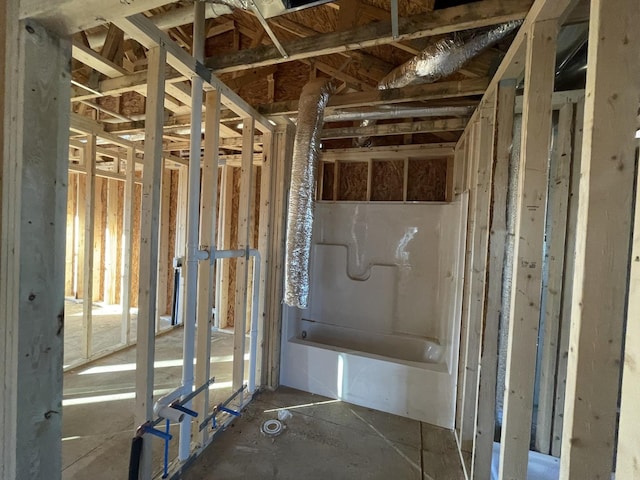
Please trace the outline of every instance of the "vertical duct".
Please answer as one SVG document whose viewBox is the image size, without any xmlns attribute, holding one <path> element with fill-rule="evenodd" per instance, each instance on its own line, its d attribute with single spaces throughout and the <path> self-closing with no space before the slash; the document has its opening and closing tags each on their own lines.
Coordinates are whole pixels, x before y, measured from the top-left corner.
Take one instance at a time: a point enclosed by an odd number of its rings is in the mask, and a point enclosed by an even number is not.
<svg viewBox="0 0 640 480">
<path fill-rule="evenodd" d="M 329 81 L 322 79 L 317 79 L 305 84 L 299 100 L 298 120 L 294 146 L 288 209 L 286 244 L 285 283 L 284 301 L 287 305 L 305 309 L 308 305 L 310 257 L 313 222 L 314 202 L 322 126 L 325 108 L 331 94 L 331 87 Z"/>
</svg>

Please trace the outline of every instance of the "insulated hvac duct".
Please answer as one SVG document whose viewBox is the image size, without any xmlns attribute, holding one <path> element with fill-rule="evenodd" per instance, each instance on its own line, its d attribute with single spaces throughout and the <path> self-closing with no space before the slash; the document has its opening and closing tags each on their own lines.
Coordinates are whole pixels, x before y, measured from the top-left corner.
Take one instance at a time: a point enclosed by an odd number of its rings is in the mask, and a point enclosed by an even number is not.
<svg viewBox="0 0 640 480">
<path fill-rule="evenodd" d="M 305 85 L 300 96 L 297 127 L 294 145 L 288 210 L 286 245 L 285 280 L 284 300 L 287 305 L 300 308 L 306 308 L 308 303 L 310 258 L 317 168 L 324 112 L 332 90 L 330 82 L 323 79 L 315 79 Z"/>
<path fill-rule="evenodd" d="M 505 37 L 521 25 L 522 21 L 512 21 L 498 25 L 473 31 L 457 32 L 443 39 L 428 47 L 415 57 L 392 71 L 380 81 L 378 88 L 382 90 L 393 88 L 398 88 L 417 83 L 433 83 L 456 72 L 470 60 Z"/>
</svg>

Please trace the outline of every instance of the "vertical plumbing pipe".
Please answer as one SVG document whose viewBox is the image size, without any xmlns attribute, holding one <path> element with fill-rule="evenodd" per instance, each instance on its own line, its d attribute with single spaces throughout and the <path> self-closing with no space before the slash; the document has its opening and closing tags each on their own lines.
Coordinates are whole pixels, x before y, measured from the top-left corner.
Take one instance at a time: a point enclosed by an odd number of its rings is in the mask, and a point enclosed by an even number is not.
<svg viewBox="0 0 640 480">
<path fill-rule="evenodd" d="M 193 387 L 194 377 L 195 332 L 198 260 L 200 179 L 201 139 L 202 104 L 203 100 L 203 82 L 199 76 L 194 75 L 192 79 L 192 93 L 189 174 L 187 224 L 187 241 L 185 287 L 185 309 L 184 334 L 182 384 L 184 394 L 190 393 Z M 204 52 L 204 38 L 205 2 L 194 2 L 193 55 L 197 61 L 203 62 Z M 191 420 L 180 423 L 179 449 L 178 456 L 179 461 L 184 462 L 189 458 L 191 438 Z M 191 408 L 191 400 L 184 406 Z"/>
<path fill-rule="evenodd" d="M 261 256 L 257 249 L 251 249 L 248 254 L 254 257 L 253 286 L 254 284 L 252 299 L 252 315 L 250 335 L 250 366 L 248 386 L 248 390 L 251 395 L 256 391 L 256 374 L 258 358 L 257 360 L 258 323 L 259 288 L 257 288 L 260 280 Z"/>
</svg>

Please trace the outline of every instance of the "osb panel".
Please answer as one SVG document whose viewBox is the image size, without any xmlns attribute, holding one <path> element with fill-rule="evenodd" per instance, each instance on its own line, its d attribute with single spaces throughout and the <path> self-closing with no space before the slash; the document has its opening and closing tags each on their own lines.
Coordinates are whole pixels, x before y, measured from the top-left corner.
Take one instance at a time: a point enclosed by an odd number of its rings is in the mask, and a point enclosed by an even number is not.
<svg viewBox="0 0 640 480">
<path fill-rule="evenodd" d="M 175 258 L 176 226 L 177 219 L 178 201 L 179 170 L 167 170 L 170 174 L 169 216 L 169 222 L 168 255 L 170 259 Z M 174 277 L 175 273 L 173 268 L 169 268 L 170 281 L 167 284 L 167 300 L 166 311 L 172 313 L 174 282 Z"/>
<path fill-rule="evenodd" d="M 240 180 L 240 168 L 232 168 L 233 176 L 232 211 L 230 230 L 230 249 L 238 249 L 238 220 L 239 202 Z M 235 304 L 235 295 L 237 259 L 232 258 L 228 260 L 229 264 L 229 283 L 227 318 L 227 324 L 230 329 L 234 324 Z"/>
<path fill-rule="evenodd" d="M 321 33 L 334 32 L 337 26 L 338 10 L 325 5 L 314 8 L 306 9 L 284 15 L 283 17 L 312 29 Z"/>
<path fill-rule="evenodd" d="M 372 180 L 371 201 L 403 201 L 403 195 L 404 167 L 404 161 L 399 160 L 395 161 L 372 161 Z"/>
<path fill-rule="evenodd" d="M 308 82 L 310 73 L 310 66 L 299 62 L 288 62 L 285 67 L 279 67 L 277 71 L 274 75 L 275 83 L 275 101 L 298 100 L 300 96 L 303 86 Z"/>
<path fill-rule="evenodd" d="M 120 104 L 121 109 L 120 113 L 126 116 L 141 114 L 145 113 L 145 97 L 140 94 L 136 92 L 124 92 L 121 97 Z"/>
<path fill-rule="evenodd" d="M 234 33 L 230 31 L 213 37 L 207 38 L 205 45 L 205 51 L 207 56 L 217 55 L 230 52 L 234 50 Z"/>
<path fill-rule="evenodd" d="M 255 165 L 253 172 L 253 205 L 251 223 L 251 233 L 250 238 L 252 239 L 251 248 L 257 248 L 259 239 L 260 217 L 260 192 L 261 172 L 261 168 Z"/>
<path fill-rule="evenodd" d="M 94 229 L 94 251 L 93 278 L 94 282 L 93 287 L 93 301 L 100 301 L 104 300 L 104 283 L 105 261 L 105 234 L 107 222 L 106 208 L 107 202 L 107 190 L 106 186 L 107 180 L 98 176 L 95 180 Z"/>
<path fill-rule="evenodd" d="M 327 162 L 322 162 L 322 186 L 321 199 L 327 201 L 333 201 L 334 181 L 334 170 L 335 164 Z"/>
<path fill-rule="evenodd" d="M 368 162 L 340 162 L 338 166 L 338 200 L 349 201 L 366 201 L 367 193 L 368 167 Z"/>
<path fill-rule="evenodd" d="M 130 299 L 132 307 L 138 307 L 139 275 L 140 247 L 141 210 L 142 190 L 141 185 L 136 183 L 134 187 L 135 188 L 133 205 L 132 232 L 131 270 L 132 274 L 131 289 L 131 294 Z"/>
<path fill-rule="evenodd" d="M 433 10 L 434 0 L 402 0 L 398 2 L 398 10 L 400 16 L 409 16 L 428 12 Z M 361 0 L 363 3 L 378 7 L 383 10 L 390 10 L 389 4 L 389 0 Z"/>
<path fill-rule="evenodd" d="M 410 159 L 408 167 L 407 201 L 445 201 L 446 197 L 446 184 L 447 162 L 447 158 L 438 158 L 436 159 Z"/>
</svg>

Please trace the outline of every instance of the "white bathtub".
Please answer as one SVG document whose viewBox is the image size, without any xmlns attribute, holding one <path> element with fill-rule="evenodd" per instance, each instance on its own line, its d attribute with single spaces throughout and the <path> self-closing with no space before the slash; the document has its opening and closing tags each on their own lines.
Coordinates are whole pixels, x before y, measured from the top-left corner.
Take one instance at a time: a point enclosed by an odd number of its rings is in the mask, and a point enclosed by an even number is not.
<svg viewBox="0 0 640 480">
<path fill-rule="evenodd" d="M 450 370 L 447 360 L 449 349 L 427 339 L 400 335 L 368 334 L 358 331 L 299 319 L 295 334 L 289 338 L 283 350 L 281 378 L 284 385 L 332 398 L 448 428 L 453 428 L 455 403 L 455 377 Z"/>
<path fill-rule="evenodd" d="M 364 332 L 360 330 L 318 322 L 311 320 L 303 319 L 298 322 L 299 327 L 298 340 L 338 349 L 352 353 L 378 357 L 383 360 L 398 360 L 419 365 L 424 363 L 429 364 L 443 364 L 445 348 L 433 340 L 426 338 L 400 334 L 384 334 L 372 332 Z"/>
</svg>

